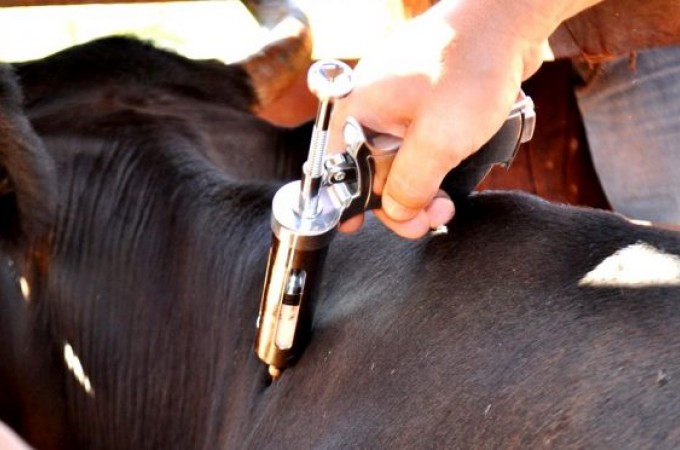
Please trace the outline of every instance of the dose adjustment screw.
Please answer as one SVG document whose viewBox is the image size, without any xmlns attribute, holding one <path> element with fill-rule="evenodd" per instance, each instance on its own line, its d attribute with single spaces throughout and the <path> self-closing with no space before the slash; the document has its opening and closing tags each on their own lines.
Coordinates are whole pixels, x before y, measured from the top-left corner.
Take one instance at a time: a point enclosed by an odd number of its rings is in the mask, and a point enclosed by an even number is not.
<svg viewBox="0 0 680 450">
<path fill-rule="evenodd" d="M 323 170 L 323 163 L 327 148 L 330 121 L 335 101 L 348 95 L 352 89 L 352 69 L 346 64 L 337 60 L 322 60 L 313 64 L 309 69 L 307 78 L 309 90 L 319 98 L 319 105 L 311 139 L 307 162 L 303 167 L 304 174 L 298 209 L 301 217 L 306 218 L 316 217 L 319 212 L 318 207 L 318 196 Z"/>
<path fill-rule="evenodd" d="M 346 64 L 337 60 L 320 60 L 312 65 L 309 70 L 307 79 L 309 90 L 321 101 L 335 100 L 340 99 L 348 95 L 352 89 L 352 69 Z"/>
</svg>

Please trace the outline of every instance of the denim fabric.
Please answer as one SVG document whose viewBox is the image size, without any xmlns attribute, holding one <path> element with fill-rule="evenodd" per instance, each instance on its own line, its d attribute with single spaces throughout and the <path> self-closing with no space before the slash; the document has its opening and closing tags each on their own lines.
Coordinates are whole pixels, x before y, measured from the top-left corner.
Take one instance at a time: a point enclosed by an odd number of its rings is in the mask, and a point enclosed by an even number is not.
<svg viewBox="0 0 680 450">
<path fill-rule="evenodd" d="M 631 218 L 670 224 L 680 224 L 680 46 L 655 49 L 638 53 L 636 59 L 620 58 L 601 65 L 583 88 L 577 90 L 577 99 L 583 118 L 594 165 L 605 193 L 613 209 Z"/>
</svg>

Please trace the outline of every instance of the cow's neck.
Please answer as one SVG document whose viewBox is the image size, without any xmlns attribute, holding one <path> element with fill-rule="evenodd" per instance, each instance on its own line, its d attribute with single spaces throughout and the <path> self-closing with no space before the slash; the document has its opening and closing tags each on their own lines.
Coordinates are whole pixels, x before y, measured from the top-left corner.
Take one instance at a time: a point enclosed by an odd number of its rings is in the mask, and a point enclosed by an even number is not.
<svg viewBox="0 0 680 450">
<path fill-rule="evenodd" d="M 49 322 L 55 351 L 64 358 L 61 373 L 71 420 L 88 424 L 77 428 L 84 434 L 77 439 L 87 446 L 97 442 L 98 448 L 121 448 L 114 430 L 132 430 L 128 439 L 143 448 L 145 442 L 164 443 L 172 446 L 200 448 L 196 443 L 238 439 L 242 412 L 247 410 L 255 394 L 265 388 L 263 370 L 252 351 L 254 328 L 270 239 L 269 210 L 272 188 L 252 186 L 240 188 L 227 184 L 221 187 L 201 186 L 193 194 L 185 189 L 175 197 L 159 191 L 137 203 L 107 202 L 113 207 L 107 211 L 100 209 L 108 194 L 90 189 L 87 194 L 65 199 L 60 215 L 60 232 L 55 242 L 48 283 L 37 319 Z M 192 433 L 181 438 L 166 432 L 170 429 L 192 429 Z M 112 417 L 112 422 L 99 423 L 95 417 Z M 191 428 L 174 421 L 178 420 L 192 420 Z M 172 392 L 194 393 L 188 398 Z M 180 414 L 165 414 L 161 411 L 184 411 Z M 72 368 L 76 357 L 80 368 Z"/>
</svg>

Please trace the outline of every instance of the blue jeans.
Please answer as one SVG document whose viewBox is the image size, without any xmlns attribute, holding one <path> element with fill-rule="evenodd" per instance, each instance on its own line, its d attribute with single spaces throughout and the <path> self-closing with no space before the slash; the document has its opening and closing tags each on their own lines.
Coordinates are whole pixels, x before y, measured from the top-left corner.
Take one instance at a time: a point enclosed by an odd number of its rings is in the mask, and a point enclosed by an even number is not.
<svg viewBox="0 0 680 450">
<path fill-rule="evenodd" d="M 613 209 L 633 219 L 649 220 L 656 223 L 680 224 L 680 45 L 639 52 L 636 61 L 631 62 L 628 58 L 620 58 L 601 65 L 584 87 L 577 89 L 577 99 L 584 123 L 594 165 L 605 193 Z"/>
</svg>

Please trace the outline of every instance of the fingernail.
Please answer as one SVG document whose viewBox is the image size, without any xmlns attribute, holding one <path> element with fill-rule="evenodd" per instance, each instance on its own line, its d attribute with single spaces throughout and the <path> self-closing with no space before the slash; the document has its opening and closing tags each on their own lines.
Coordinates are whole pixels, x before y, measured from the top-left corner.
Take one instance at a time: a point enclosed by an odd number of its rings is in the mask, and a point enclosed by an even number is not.
<svg viewBox="0 0 680 450">
<path fill-rule="evenodd" d="M 384 195 L 382 198 L 382 208 L 389 217 L 390 218 L 396 221 L 404 221 L 408 220 L 412 218 L 416 215 L 417 211 L 406 207 L 400 204 L 388 195 Z"/>
<path fill-rule="evenodd" d="M 427 208 L 427 212 L 431 228 L 436 228 L 449 222 L 453 217 L 455 213 L 455 206 L 448 196 L 441 197 L 437 196 Z"/>
</svg>

